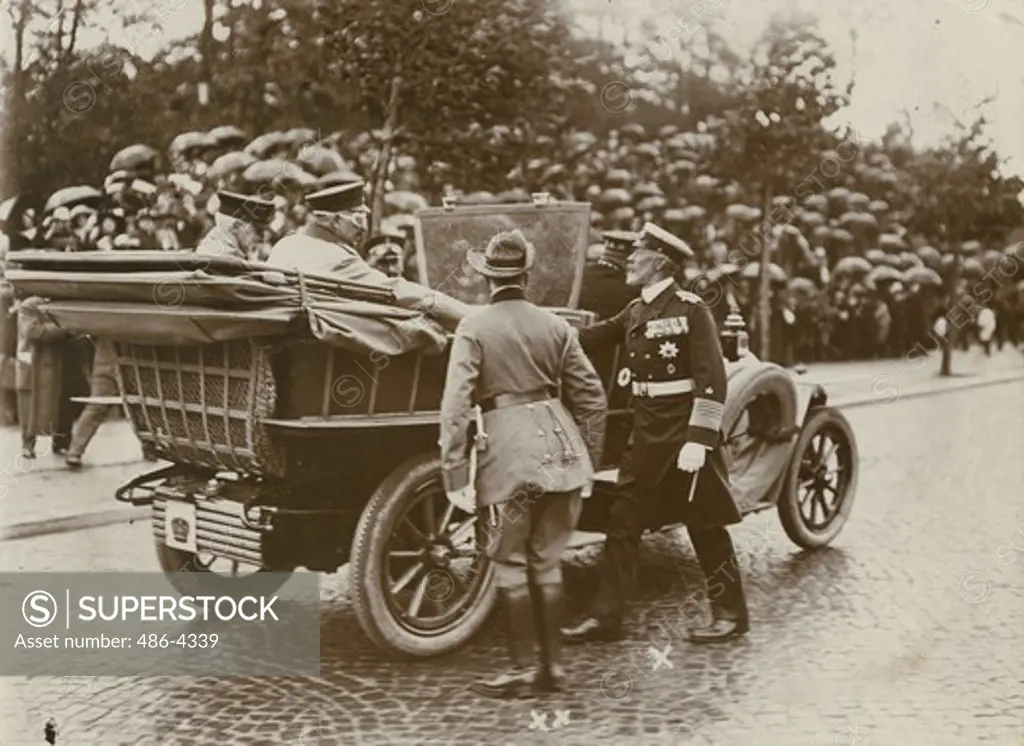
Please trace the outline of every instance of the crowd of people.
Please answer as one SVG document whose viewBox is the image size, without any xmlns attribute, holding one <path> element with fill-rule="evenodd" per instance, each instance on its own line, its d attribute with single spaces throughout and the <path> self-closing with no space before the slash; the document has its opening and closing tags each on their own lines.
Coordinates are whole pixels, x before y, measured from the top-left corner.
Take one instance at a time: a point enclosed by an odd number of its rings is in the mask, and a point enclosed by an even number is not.
<svg viewBox="0 0 1024 746">
<path fill-rule="evenodd" d="M 1024 248 L 983 246 L 975 240 L 941 250 L 925 245 L 898 221 L 907 217 L 884 200 L 885 190 L 885 155 L 873 155 L 869 167 L 852 171 L 845 184 L 799 199 L 778 195 L 769 206 L 753 206 L 741 186 L 700 174 L 700 161 L 714 144 L 713 135 L 667 128 L 649 134 L 634 123 L 600 138 L 588 132 L 569 133 L 560 142 L 538 137 L 538 156 L 507 174 L 505 192 L 460 191 L 448 181 L 447 164 L 418 164 L 412 156 L 398 154 L 391 162 L 382 228 L 363 245 L 368 261 L 390 275 L 414 276 L 412 214 L 448 194 L 468 204 L 530 201 L 533 193 L 544 192 L 559 200 L 584 200 L 593 204 L 590 262 L 599 262 L 606 249 L 602 230 L 636 230 L 650 220 L 686 240 L 696 250 L 683 278 L 715 305 L 720 299 L 719 322 L 730 309 L 740 311 L 757 346 L 760 249 L 770 251 L 772 349 L 758 353 L 783 364 L 902 355 L 928 339 L 937 320 L 949 314 L 956 298 L 971 297 L 961 340 L 976 339 L 986 347 L 1018 341 L 1024 308 L 1021 286 Z M 273 215 L 252 224 L 242 252 L 247 259 L 265 260 L 273 243 L 308 221 L 303 197 L 316 190 L 359 180 L 370 171 L 378 154 L 369 135 L 320 137 L 312 130 L 299 128 L 250 138 L 235 126 L 222 126 L 209 131 L 178 135 L 164 152 L 138 143 L 115 154 L 102 186 L 73 186 L 54 193 L 42 208 L 12 197 L 0 209 L 7 250 L 34 247 L 66 251 L 169 250 L 195 247 L 217 227 L 218 191 L 258 194 L 273 201 Z M 518 133 L 497 126 L 494 137 L 516 137 Z M 604 264 L 618 265 L 611 249 Z M 960 287 L 950 280 L 956 270 Z"/>
</svg>

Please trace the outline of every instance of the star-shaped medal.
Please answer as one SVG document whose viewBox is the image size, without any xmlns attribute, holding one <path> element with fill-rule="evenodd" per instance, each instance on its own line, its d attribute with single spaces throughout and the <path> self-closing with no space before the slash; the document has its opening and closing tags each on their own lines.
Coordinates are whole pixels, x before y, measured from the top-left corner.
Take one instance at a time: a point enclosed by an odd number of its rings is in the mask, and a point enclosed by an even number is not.
<svg viewBox="0 0 1024 746">
<path fill-rule="evenodd" d="M 659 350 L 659 354 L 662 358 L 669 359 L 675 358 L 679 354 L 679 350 L 675 342 L 667 341 L 660 345 Z"/>
</svg>

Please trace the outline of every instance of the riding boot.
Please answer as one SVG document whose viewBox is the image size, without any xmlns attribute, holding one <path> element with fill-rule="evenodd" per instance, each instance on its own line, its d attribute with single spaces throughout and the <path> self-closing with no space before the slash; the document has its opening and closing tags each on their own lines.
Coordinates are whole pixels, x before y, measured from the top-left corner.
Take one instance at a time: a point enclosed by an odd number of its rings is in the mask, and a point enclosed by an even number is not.
<svg viewBox="0 0 1024 746">
<path fill-rule="evenodd" d="M 535 689 L 539 692 L 556 692 L 561 690 L 564 673 L 562 668 L 561 649 L 562 645 L 560 624 L 563 616 L 563 592 L 560 584 L 535 585 L 531 583 L 536 634 L 539 642 L 540 662 L 535 681 Z"/>
<path fill-rule="evenodd" d="M 508 650 L 513 665 L 511 669 L 495 677 L 478 681 L 471 687 L 475 692 L 483 696 L 504 699 L 520 699 L 532 696 L 535 677 L 535 623 L 530 591 L 528 585 L 500 590 L 505 613 L 508 632 Z"/>
</svg>

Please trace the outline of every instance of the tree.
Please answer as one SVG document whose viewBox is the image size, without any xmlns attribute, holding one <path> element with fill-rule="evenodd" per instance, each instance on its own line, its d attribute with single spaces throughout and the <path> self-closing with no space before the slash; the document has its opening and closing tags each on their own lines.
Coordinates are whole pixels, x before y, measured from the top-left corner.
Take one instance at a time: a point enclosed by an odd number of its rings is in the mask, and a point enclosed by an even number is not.
<svg viewBox="0 0 1024 746">
<path fill-rule="evenodd" d="M 720 143 L 712 167 L 718 174 L 746 186 L 749 193 L 755 195 L 764 219 L 745 253 L 757 255 L 761 264 L 758 320 L 761 355 L 765 355 L 770 347 L 769 265 L 773 225 L 790 220 L 785 209 L 773 209 L 773 197 L 783 195 L 809 196 L 807 180 L 812 175 L 822 187 L 817 175 L 822 159 L 821 154 L 837 144 L 837 134 L 826 128 L 824 122 L 848 104 L 851 85 L 841 94 L 832 78 L 835 62 L 826 42 L 817 32 L 813 20 L 804 16 L 776 16 L 758 42 L 745 67 L 736 91 L 739 104 L 726 112 L 715 133 Z"/>
<path fill-rule="evenodd" d="M 452 136 L 465 132 L 478 142 L 491 127 L 519 121 L 540 132 L 558 125 L 560 109 L 571 92 L 586 85 L 577 77 L 570 26 L 542 0 L 482 0 L 439 7 L 431 14 L 431 5 L 414 0 L 397 0 L 388 3 L 351 0 L 319 0 L 314 11 L 325 36 L 325 48 L 329 54 L 327 75 L 358 93 L 366 130 L 372 131 L 378 152 L 371 173 L 372 230 L 376 230 L 382 213 L 385 184 L 396 145 L 426 161 L 448 160 L 460 143 Z"/>
</svg>

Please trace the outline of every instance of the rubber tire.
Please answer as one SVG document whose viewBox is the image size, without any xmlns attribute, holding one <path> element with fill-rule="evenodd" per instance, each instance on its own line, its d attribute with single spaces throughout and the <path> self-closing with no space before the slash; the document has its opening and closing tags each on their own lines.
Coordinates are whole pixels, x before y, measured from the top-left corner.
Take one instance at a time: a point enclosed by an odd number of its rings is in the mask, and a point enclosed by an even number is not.
<svg viewBox="0 0 1024 746">
<path fill-rule="evenodd" d="M 831 543 L 843 528 L 849 516 L 854 501 L 859 473 L 859 455 L 853 430 L 845 416 L 837 409 L 825 406 L 812 409 L 800 432 L 789 468 L 787 478 L 778 502 L 778 509 L 780 521 L 787 536 L 799 547 L 806 550 L 820 549 Z M 837 426 L 844 435 L 850 448 L 850 477 L 837 514 L 824 533 L 813 533 L 806 527 L 800 514 L 797 490 L 798 479 L 803 453 L 816 433 L 826 425 Z"/>
<path fill-rule="evenodd" d="M 436 453 L 428 453 L 409 458 L 393 470 L 376 489 L 365 508 L 357 526 L 350 557 L 350 575 L 351 597 L 360 626 L 373 643 L 385 651 L 407 658 L 426 658 L 438 656 L 454 651 L 470 640 L 484 624 L 495 606 L 497 594 L 493 568 L 488 564 L 479 597 L 457 626 L 440 635 L 428 637 L 417 636 L 402 627 L 394 618 L 381 591 L 382 562 L 381 553 L 398 519 L 405 509 L 407 500 L 426 482 L 441 479 L 440 459 Z"/>
<path fill-rule="evenodd" d="M 196 555 L 192 553 L 167 546 L 159 539 L 155 539 L 156 555 L 161 568 L 174 588 L 184 595 L 192 595 L 199 588 L 198 584 L 190 580 L 191 574 L 211 574 L 223 579 L 224 591 L 237 592 L 239 588 L 249 585 L 261 593 L 271 593 L 284 585 L 291 576 L 291 571 L 273 571 L 263 568 L 249 576 L 233 577 L 218 574 L 203 568 L 193 561 Z M 203 591 L 211 590 L 208 579 L 204 578 L 201 582 Z M 272 572 L 280 576 L 270 583 L 266 574 Z M 261 576 L 256 580 L 255 575 Z"/>
<path fill-rule="evenodd" d="M 781 421 L 779 425 L 781 429 L 793 428 L 797 427 L 797 394 L 796 385 L 791 375 L 784 369 L 772 363 L 763 363 L 759 365 L 741 370 L 728 382 L 727 393 L 723 414 L 722 431 L 727 437 L 744 411 L 756 397 L 767 394 L 775 396 L 780 403 Z"/>
</svg>

